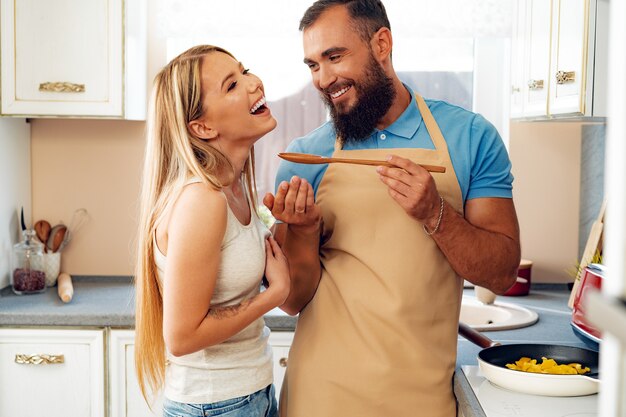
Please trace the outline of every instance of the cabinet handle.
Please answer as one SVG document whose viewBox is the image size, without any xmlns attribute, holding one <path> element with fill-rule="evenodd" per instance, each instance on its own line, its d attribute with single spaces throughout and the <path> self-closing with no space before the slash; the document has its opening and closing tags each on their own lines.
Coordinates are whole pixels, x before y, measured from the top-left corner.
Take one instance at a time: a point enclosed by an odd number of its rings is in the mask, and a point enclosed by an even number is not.
<svg viewBox="0 0 626 417">
<path fill-rule="evenodd" d="M 563 84 L 567 82 L 571 82 L 575 81 L 575 71 L 558 71 L 556 74 L 556 78 L 557 84 Z"/>
<path fill-rule="evenodd" d="M 47 364 L 60 364 L 64 363 L 64 355 L 58 355 L 38 354 L 34 355 L 20 354 L 15 354 L 15 362 L 18 364 L 30 364 L 34 365 Z"/>
<path fill-rule="evenodd" d="M 512 86 L 511 91 L 513 93 L 517 93 L 521 92 L 521 91 L 520 87 Z"/>
<path fill-rule="evenodd" d="M 540 90 L 544 88 L 544 80 L 529 80 L 528 83 L 528 88 L 531 90 Z"/>
<path fill-rule="evenodd" d="M 85 92 L 85 85 L 66 82 L 46 82 L 39 85 L 39 91 L 46 92 L 52 92 L 75 93 L 80 93 Z"/>
<path fill-rule="evenodd" d="M 281 357 L 279 360 L 279 365 L 282 367 L 287 367 L 287 365 L 288 359 L 285 357 Z"/>
</svg>

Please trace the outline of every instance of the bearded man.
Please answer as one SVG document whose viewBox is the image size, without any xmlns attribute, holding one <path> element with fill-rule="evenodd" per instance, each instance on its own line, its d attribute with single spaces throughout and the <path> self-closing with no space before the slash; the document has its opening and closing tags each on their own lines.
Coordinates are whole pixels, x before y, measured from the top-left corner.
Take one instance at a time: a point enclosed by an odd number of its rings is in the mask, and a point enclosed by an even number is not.
<svg viewBox="0 0 626 417">
<path fill-rule="evenodd" d="M 280 415 L 290 417 L 454 417 L 457 407 L 452 389 L 463 279 L 502 295 L 515 281 L 520 260 L 519 228 L 513 202 L 511 166 L 506 149 L 496 129 L 481 116 L 441 101 L 426 100 L 399 81 L 392 64 L 392 34 L 383 4 L 376 0 L 319 0 L 308 9 L 301 20 L 305 64 L 310 68 L 313 83 L 330 109 L 331 120 L 304 137 L 293 140 L 287 151 L 321 155 L 387 161 L 392 165 L 375 167 L 349 164 L 305 165 L 283 162 L 278 170 L 276 195 L 266 194 L 264 202 L 280 222 L 275 232 L 290 262 L 291 292 L 283 309 L 299 316 L 281 397 Z M 430 172 L 421 165 L 445 167 L 445 172 Z"/>
</svg>

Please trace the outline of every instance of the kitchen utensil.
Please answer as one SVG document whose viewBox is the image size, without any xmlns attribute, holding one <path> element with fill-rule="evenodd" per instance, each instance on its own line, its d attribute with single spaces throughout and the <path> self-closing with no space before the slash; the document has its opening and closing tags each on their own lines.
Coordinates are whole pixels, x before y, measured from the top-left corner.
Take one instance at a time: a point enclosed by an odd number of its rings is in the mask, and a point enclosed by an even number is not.
<svg viewBox="0 0 626 417">
<path fill-rule="evenodd" d="M 515 344 L 501 345 L 463 323 L 459 323 L 459 334 L 468 340 L 483 348 L 478 355 L 478 362 L 481 372 L 490 382 L 501 387 L 522 393 L 545 396 L 577 396 L 596 394 L 599 388 L 598 369 L 598 352 L 582 348 L 559 345 L 537 344 Z M 544 357 L 553 359 L 559 363 L 578 363 L 591 369 L 590 373 L 583 375 L 561 375 L 530 373 L 508 369 L 505 365 L 518 360 L 522 357 L 528 357 L 540 360 Z"/>
<path fill-rule="evenodd" d="M 58 224 L 53 227 L 50 232 L 50 235 L 46 243 L 50 251 L 54 253 L 58 251 L 65 237 L 67 231 L 67 227 L 63 224 Z"/>
<path fill-rule="evenodd" d="M 24 214 L 24 210 L 22 206 L 21 209 L 20 218 L 21 226 L 21 230 L 24 231 L 27 229 L 26 224 L 25 226 Z"/>
<path fill-rule="evenodd" d="M 515 283 L 510 289 L 505 292 L 504 296 L 520 296 L 527 295 L 529 292 L 531 280 L 531 275 L 532 261 L 524 259 L 522 259 L 518 268 L 518 275 L 517 279 Z"/>
<path fill-rule="evenodd" d="M 586 319 L 584 304 L 585 298 L 590 290 L 601 290 L 603 278 L 605 273 L 604 266 L 599 264 L 589 264 L 584 270 L 582 275 L 581 282 L 575 295 L 573 306 L 572 320 L 571 323 L 574 328 L 576 335 L 584 337 L 583 341 L 586 343 L 591 339 L 591 346 L 599 342 L 601 338 L 601 332 Z"/>
<path fill-rule="evenodd" d="M 38 238 L 44 245 L 44 253 L 48 252 L 47 251 L 47 247 L 45 245 L 50 235 L 51 227 L 50 223 L 45 220 L 38 220 L 34 225 L 34 229 Z"/>
<path fill-rule="evenodd" d="M 573 308 L 574 300 L 579 288 L 582 274 L 585 268 L 592 260 L 596 252 L 602 248 L 603 222 L 607 204 L 607 200 L 604 200 L 600 208 L 598 216 L 591 227 L 588 239 L 580 261 L 577 275 L 574 281 L 574 284 L 568 302 L 568 307 Z"/>
<path fill-rule="evenodd" d="M 344 163 L 363 165 L 378 166 L 397 167 L 387 161 L 346 158 L 324 157 L 317 155 L 301 153 L 278 153 L 278 156 L 283 159 L 292 162 L 306 164 Z M 431 172 L 442 173 L 446 172 L 446 168 L 442 166 L 423 164 L 419 164 L 419 165 Z"/>
<path fill-rule="evenodd" d="M 89 216 L 87 210 L 83 208 L 79 208 L 73 213 L 72 218 L 65 234 L 65 236 L 58 250 L 62 251 L 72 238 L 75 233 L 89 220 Z"/>
<path fill-rule="evenodd" d="M 59 274 L 58 281 L 58 286 L 57 291 L 60 298 L 64 303 L 68 303 L 72 299 L 73 295 L 73 287 L 71 277 L 68 273 L 62 272 L 64 273 Z"/>
</svg>

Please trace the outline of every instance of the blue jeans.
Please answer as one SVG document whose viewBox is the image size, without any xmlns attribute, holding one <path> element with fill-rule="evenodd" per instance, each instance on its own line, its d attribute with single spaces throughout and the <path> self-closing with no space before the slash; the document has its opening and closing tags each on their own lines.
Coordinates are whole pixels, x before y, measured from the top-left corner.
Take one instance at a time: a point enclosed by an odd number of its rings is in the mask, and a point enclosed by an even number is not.
<svg viewBox="0 0 626 417">
<path fill-rule="evenodd" d="M 165 399 L 163 405 L 163 417 L 205 417 L 212 416 L 235 417 L 278 417 L 277 403 L 273 383 L 267 387 L 249 395 L 226 400 L 208 404 L 193 404 L 181 403 Z"/>
</svg>

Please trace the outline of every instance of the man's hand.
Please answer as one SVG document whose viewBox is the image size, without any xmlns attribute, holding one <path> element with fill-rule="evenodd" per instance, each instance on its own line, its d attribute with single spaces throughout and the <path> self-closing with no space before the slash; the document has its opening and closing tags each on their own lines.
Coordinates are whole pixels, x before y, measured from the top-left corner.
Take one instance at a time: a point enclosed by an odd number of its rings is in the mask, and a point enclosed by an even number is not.
<svg viewBox="0 0 626 417">
<path fill-rule="evenodd" d="M 390 167 L 380 166 L 376 169 L 382 182 L 388 186 L 388 191 L 390 195 L 405 211 L 411 217 L 425 225 L 429 230 L 433 230 L 436 226 L 439 215 L 441 201 L 436 186 L 434 179 L 428 171 L 419 165 L 407 159 L 394 155 L 392 155 L 386 160 L 397 167 Z"/>
<path fill-rule="evenodd" d="M 314 194 L 313 187 L 304 179 L 294 176 L 290 182 L 284 181 L 280 183 L 275 196 L 268 192 L 262 200 L 265 205 L 276 219 L 285 223 L 289 224 L 291 229 L 296 225 L 296 229 L 303 232 L 317 230 L 321 215 L 321 211 L 314 201 Z"/>
</svg>

